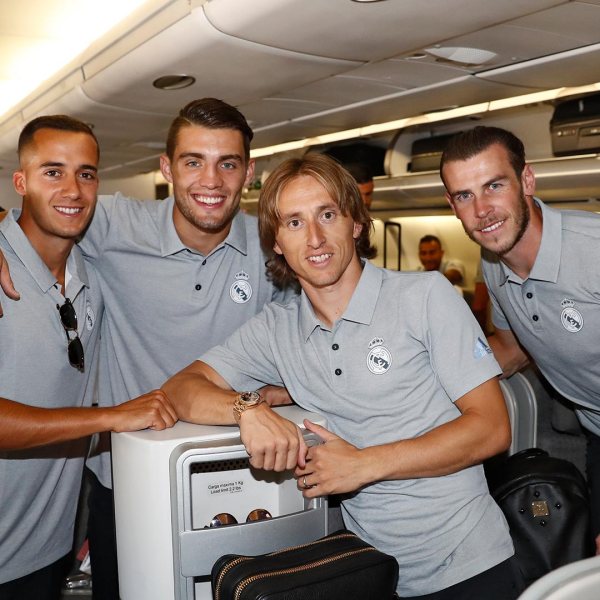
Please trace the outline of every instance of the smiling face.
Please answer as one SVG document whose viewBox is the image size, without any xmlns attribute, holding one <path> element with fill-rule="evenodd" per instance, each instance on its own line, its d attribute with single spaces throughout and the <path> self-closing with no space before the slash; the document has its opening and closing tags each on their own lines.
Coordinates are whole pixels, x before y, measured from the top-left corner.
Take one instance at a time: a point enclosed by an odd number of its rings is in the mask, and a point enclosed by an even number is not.
<svg viewBox="0 0 600 600">
<path fill-rule="evenodd" d="M 277 204 L 280 220 L 274 251 L 278 254 L 283 255 L 288 265 L 295 273 L 304 291 L 319 290 L 336 286 L 340 289 L 346 287 L 352 293 L 361 275 L 360 262 L 356 251 L 355 240 L 360 234 L 362 226 L 354 222 L 350 216 L 343 215 L 337 204 L 319 182 L 311 176 L 301 175 L 291 180 L 282 190 Z"/>
<path fill-rule="evenodd" d="M 197 248 L 199 240 L 212 240 L 208 246 L 214 246 L 225 238 L 239 206 L 243 186 L 252 179 L 254 171 L 254 161 L 246 162 L 242 135 L 238 130 L 224 128 L 214 129 L 193 125 L 180 128 L 171 161 L 166 155 L 161 157 L 161 169 L 166 179 L 173 184 L 175 203 L 173 218 L 178 233 L 184 243 Z"/>
<path fill-rule="evenodd" d="M 54 240 L 66 240 L 70 243 L 75 241 L 89 223 L 95 206 L 98 184 L 97 172 L 98 150 L 95 140 L 86 133 L 43 128 L 36 131 L 31 142 L 20 151 L 20 169 L 13 174 L 13 182 L 16 192 L 23 197 L 23 206 L 19 224 L 34 246 L 39 249 Z"/>
<path fill-rule="evenodd" d="M 464 230 L 473 241 L 501 257 L 508 257 L 518 251 L 522 240 L 527 237 L 533 203 L 532 197 L 535 191 L 535 177 L 530 167 L 526 165 L 520 178 L 516 174 L 509 160 L 508 153 L 501 144 L 493 144 L 480 153 L 466 160 L 447 162 L 443 168 L 443 177 L 447 192 L 446 196 L 456 216 L 461 220 Z"/>
</svg>

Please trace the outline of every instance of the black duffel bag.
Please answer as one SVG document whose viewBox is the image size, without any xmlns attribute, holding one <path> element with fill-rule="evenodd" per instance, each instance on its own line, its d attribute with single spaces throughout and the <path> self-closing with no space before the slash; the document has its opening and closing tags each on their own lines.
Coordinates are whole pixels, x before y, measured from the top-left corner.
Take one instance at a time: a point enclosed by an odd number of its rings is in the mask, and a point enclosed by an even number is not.
<svg viewBox="0 0 600 600">
<path fill-rule="evenodd" d="M 593 555 L 593 542 L 590 527 L 590 509 L 586 481 L 575 465 L 569 461 L 549 456 L 546 451 L 536 448 L 520 451 L 502 461 L 496 461 L 486 471 L 490 491 L 506 517 L 515 547 L 515 556 L 527 585 L 552 570 L 564 565 Z"/>
<path fill-rule="evenodd" d="M 211 572 L 212 590 L 214 600 L 315 600 L 347 600 L 353 598 L 364 600 L 388 600 L 394 597 L 398 576 L 398 563 L 393 557 L 379 551 L 348 530 L 341 530 L 313 542 L 258 556 L 226 555 L 217 560 Z"/>
</svg>

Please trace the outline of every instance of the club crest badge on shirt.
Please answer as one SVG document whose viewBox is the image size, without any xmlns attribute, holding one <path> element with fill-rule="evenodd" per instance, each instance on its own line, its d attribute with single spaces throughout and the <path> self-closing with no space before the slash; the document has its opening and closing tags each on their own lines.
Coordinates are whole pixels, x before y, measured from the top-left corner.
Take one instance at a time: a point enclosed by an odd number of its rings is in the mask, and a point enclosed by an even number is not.
<svg viewBox="0 0 600 600">
<path fill-rule="evenodd" d="M 566 298 L 562 300 L 561 305 L 563 309 L 561 313 L 561 323 L 566 330 L 573 333 L 579 332 L 583 328 L 584 322 L 582 314 L 575 308 L 575 304 L 573 300 Z"/>
<path fill-rule="evenodd" d="M 367 357 L 367 367 L 373 374 L 378 375 L 384 374 L 390 369 L 392 361 L 392 357 L 390 352 L 386 346 L 385 348 L 383 338 L 375 337 L 369 344 L 369 351 Z"/>
<path fill-rule="evenodd" d="M 243 271 L 241 271 L 235 274 L 235 280 L 230 289 L 230 297 L 235 303 L 242 304 L 248 302 L 252 295 L 253 291 L 249 281 L 249 275 Z"/>
</svg>

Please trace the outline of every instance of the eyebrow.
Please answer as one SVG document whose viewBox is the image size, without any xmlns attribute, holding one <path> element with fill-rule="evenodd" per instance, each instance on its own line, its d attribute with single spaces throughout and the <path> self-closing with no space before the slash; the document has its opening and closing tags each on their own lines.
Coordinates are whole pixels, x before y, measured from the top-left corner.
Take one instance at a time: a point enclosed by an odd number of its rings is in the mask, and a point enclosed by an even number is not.
<svg viewBox="0 0 600 600">
<path fill-rule="evenodd" d="M 56 167 L 66 167 L 65 163 L 52 161 L 48 161 L 41 164 L 39 168 Z M 78 170 L 82 169 L 85 170 L 90 170 L 96 172 L 98 171 L 98 168 L 93 165 L 83 164 L 78 166 Z"/>
<path fill-rule="evenodd" d="M 186 158 L 196 158 L 203 159 L 207 156 L 203 153 L 195 152 L 187 152 L 181 153 L 178 157 L 179 159 Z M 240 160 L 238 161 L 243 162 L 242 156 L 234 153 L 235 154 L 230 154 L 220 155 L 218 158 L 219 161 L 226 160 Z"/>
<path fill-rule="evenodd" d="M 502 174 L 498 174 L 490 178 L 483 183 L 481 187 L 486 187 L 495 182 L 509 178 L 509 175 Z M 450 192 L 450 196 L 453 197 L 463 193 L 467 193 L 471 192 L 471 188 L 466 188 Z"/>
</svg>

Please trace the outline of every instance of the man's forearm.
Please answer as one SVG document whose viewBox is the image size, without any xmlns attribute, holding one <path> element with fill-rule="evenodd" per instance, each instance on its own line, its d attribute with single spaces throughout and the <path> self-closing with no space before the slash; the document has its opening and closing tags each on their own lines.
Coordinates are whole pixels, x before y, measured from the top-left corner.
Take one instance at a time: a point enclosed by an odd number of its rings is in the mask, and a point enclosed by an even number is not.
<svg viewBox="0 0 600 600">
<path fill-rule="evenodd" d="M 30 406 L 4 399 L 0 399 L 0 450 L 7 450 L 26 449 L 85 437 L 99 431 L 110 430 L 112 421 L 107 409 L 89 408 L 65 408 L 47 409 Z"/>
<path fill-rule="evenodd" d="M 506 378 L 526 367 L 530 361 L 528 355 L 525 353 L 512 334 L 502 333 L 498 331 L 494 334 L 488 337 L 488 341 L 496 359 L 503 371 L 502 378 Z"/>
<path fill-rule="evenodd" d="M 6 399 L 0 398 L 0 450 L 9 450 L 24 449 L 82 438 L 98 432 L 108 431 L 123 432 L 149 428 L 160 430 L 173 425 L 176 421 L 176 414 L 167 397 L 160 391 L 155 390 L 117 406 L 108 408 L 86 407 L 44 408 L 27 405 Z"/>
<path fill-rule="evenodd" d="M 234 425 L 233 405 L 237 395 L 215 371 L 203 363 L 196 361 L 172 377 L 163 385 L 162 389 L 170 400 L 177 413 L 179 419 L 190 422 L 211 425 Z"/>
<path fill-rule="evenodd" d="M 491 380 L 476 388 L 481 398 L 489 397 L 487 401 L 461 408 L 462 414 L 454 420 L 437 427 L 419 437 L 367 448 L 362 451 L 364 455 L 361 461 L 365 473 L 370 472 L 372 476 L 372 481 L 432 477 L 450 474 L 476 464 L 507 449 L 511 442 L 510 424 L 503 397 L 496 381 Z"/>
</svg>

